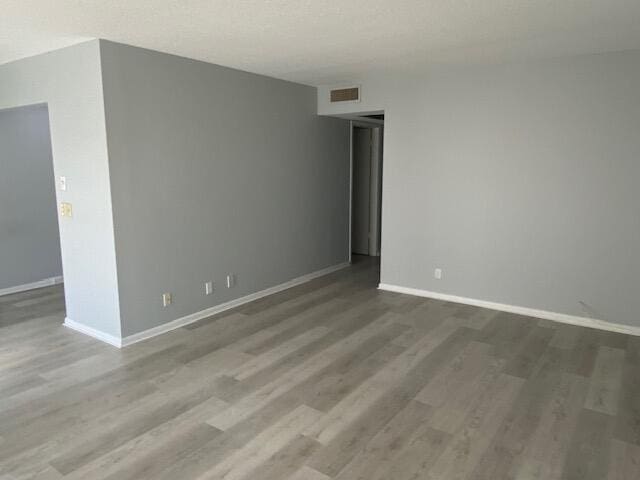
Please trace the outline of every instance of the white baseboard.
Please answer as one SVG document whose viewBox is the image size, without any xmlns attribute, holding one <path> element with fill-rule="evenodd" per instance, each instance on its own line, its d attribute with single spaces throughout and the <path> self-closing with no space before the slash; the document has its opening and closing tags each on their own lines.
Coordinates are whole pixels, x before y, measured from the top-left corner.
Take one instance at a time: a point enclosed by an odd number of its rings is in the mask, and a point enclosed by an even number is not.
<svg viewBox="0 0 640 480">
<path fill-rule="evenodd" d="M 49 278 L 26 284 L 0 289 L 0 296 L 12 294 L 35 289 L 41 288 L 54 285 L 59 284 L 63 282 L 63 276 L 57 276 Z"/>
<path fill-rule="evenodd" d="M 122 338 L 119 346 L 124 347 L 187 325 L 216 314 L 293 287 L 344 268 L 350 266 L 349 262 L 345 262 L 295 278 L 284 283 L 245 296 L 177 319 L 150 329 Z"/>
<path fill-rule="evenodd" d="M 567 324 L 592 328 L 631 335 L 640 336 L 640 327 L 615 323 L 588 317 L 583 317 L 531 308 L 499 303 L 441 293 L 412 288 L 380 283 L 378 288 L 382 290 L 429 298 L 469 305 L 527 316 L 554 321 Z"/>
<path fill-rule="evenodd" d="M 121 348 L 122 346 L 122 342 L 121 338 L 115 336 L 98 330 L 80 323 L 74 321 L 66 317 L 63 325 L 71 329 L 92 337 L 114 346 Z"/>
</svg>

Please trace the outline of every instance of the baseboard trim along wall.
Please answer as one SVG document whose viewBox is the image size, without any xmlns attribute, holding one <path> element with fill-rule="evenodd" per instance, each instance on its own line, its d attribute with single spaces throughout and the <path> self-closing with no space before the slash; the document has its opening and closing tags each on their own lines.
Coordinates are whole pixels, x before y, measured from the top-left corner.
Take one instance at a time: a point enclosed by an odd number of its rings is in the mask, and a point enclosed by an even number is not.
<svg viewBox="0 0 640 480">
<path fill-rule="evenodd" d="M 588 317 L 583 317 L 542 310 L 487 301 L 453 295 L 412 288 L 380 283 L 378 287 L 381 290 L 429 298 L 468 305 L 527 316 L 568 324 L 592 328 L 637 336 L 640 336 L 640 327 L 621 324 L 611 322 Z"/>
<path fill-rule="evenodd" d="M 74 321 L 66 317 L 64 322 L 64 326 L 76 331 L 95 338 L 111 345 L 121 348 L 122 346 L 122 342 L 121 338 L 115 336 L 95 329 Z"/>
<path fill-rule="evenodd" d="M 66 318 L 64 325 L 72 329 L 90 336 L 119 348 L 125 347 L 187 325 L 225 311 L 313 280 L 314 279 L 334 272 L 349 266 L 350 262 L 344 262 L 293 279 L 286 282 L 206 309 L 177 319 L 156 327 L 121 338 L 116 337 L 78 323 Z"/>
<path fill-rule="evenodd" d="M 0 289 L 0 296 L 12 294 L 35 289 L 41 288 L 58 284 L 63 283 L 63 276 L 57 276 L 49 278 L 26 284 Z"/>
<path fill-rule="evenodd" d="M 167 323 L 123 338 L 121 347 L 124 347 L 167 332 L 209 317 L 216 314 L 276 293 L 307 282 L 311 280 L 328 274 L 344 268 L 351 264 L 345 262 L 322 269 L 293 279 L 284 283 L 244 296 L 177 319 Z"/>
</svg>

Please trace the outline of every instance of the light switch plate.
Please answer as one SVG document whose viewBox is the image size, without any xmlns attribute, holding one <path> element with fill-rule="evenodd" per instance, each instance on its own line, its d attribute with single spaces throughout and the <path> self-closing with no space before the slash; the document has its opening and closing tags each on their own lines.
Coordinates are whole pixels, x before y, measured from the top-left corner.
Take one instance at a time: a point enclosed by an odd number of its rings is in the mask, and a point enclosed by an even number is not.
<svg viewBox="0 0 640 480">
<path fill-rule="evenodd" d="M 59 182 L 60 190 L 63 191 L 67 191 L 67 181 L 66 176 L 60 176 L 59 178 Z"/>
</svg>

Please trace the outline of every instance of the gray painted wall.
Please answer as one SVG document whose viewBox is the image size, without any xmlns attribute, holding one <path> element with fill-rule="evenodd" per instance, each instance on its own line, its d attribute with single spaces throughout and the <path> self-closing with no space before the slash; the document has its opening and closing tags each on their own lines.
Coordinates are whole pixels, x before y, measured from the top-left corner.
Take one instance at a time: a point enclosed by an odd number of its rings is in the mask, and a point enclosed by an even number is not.
<svg viewBox="0 0 640 480">
<path fill-rule="evenodd" d="M 316 116 L 316 89 L 152 51 L 101 41 L 101 49 L 108 139 L 123 337 L 348 260 L 349 128 L 346 121 Z M 237 287 L 227 290 L 223 284 L 227 273 L 237 274 Z M 161 293 L 172 292 L 174 305 L 162 308 Z M 215 281 L 215 294 L 204 296 L 204 281 Z"/>
<path fill-rule="evenodd" d="M 640 326 L 638 291 L 640 275 L 640 80 L 640 52 L 625 52 L 433 73 L 408 79 L 374 80 L 361 79 L 366 108 L 382 108 L 386 111 L 383 204 L 382 279 L 384 283 L 581 316 L 595 316 L 608 321 Z M 344 106 L 334 112 L 319 92 L 319 111 L 326 114 L 344 113 Z M 434 280 L 434 268 L 443 268 L 443 280 Z M 589 304 L 586 312 L 578 302 Z"/>
<path fill-rule="evenodd" d="M 28 107 L 0 110 L 0 206 L 0 290 L 61 276 L 62 272 L 55 194 L 53 167 L 47 106 L 43 105 Z"/>
<path fill-rule="evenodd" d="M 0 65 L 0 108 L 5 108 L 44 103 L 48 104 L 54 169 L 55 176 L 66 175 L 69 186 L 68 192 L 56 191 L 57 201 L 70 201 L 74 207 L 73 219 L 60 219 L 60 233 L 67 313 L 69 318 L 90 328 L 115 336 L 120 337 L 120 320 L 108 164 L 101 72 L 98 40 L 85 43 L 46 54 Z"/>
</svg>

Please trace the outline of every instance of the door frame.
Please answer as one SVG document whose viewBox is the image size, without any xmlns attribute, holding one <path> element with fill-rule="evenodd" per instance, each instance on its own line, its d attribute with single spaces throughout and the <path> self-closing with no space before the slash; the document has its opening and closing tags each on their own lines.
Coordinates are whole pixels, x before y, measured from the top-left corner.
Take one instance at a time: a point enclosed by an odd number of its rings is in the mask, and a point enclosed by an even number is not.
<svg viewBox="0 0 640 480">
<path fill-rule="evenodd" d="M 350 139 L 349 143 L 350 147 L 349 164 L 349 230 L 348 253 L 349 263 L 352 263 L 352 242 L 353 202 L 353 163 L 354 131 L 355 127 L 375 129 L 379 128 L 380 134 L 378 140 L 378 157 L 384 164 L 383 154 L 384 142 L 383 144 L 384 132 L 384 125 L 382 121 L 350 120 Z M 381 220 L 382 200 L 381 202 L 382 190 L 382 183 L 380 178 L 379 184 L 378 194 L 380 201 L 378 216 Z M 377 253 L 381 254 L 381 245 L 377 244 Z M 382 175 L 382 168 L 380 168 L 380 175 Z M 380 230 L 380 225 L 377 226 Z"/>
</svg>

